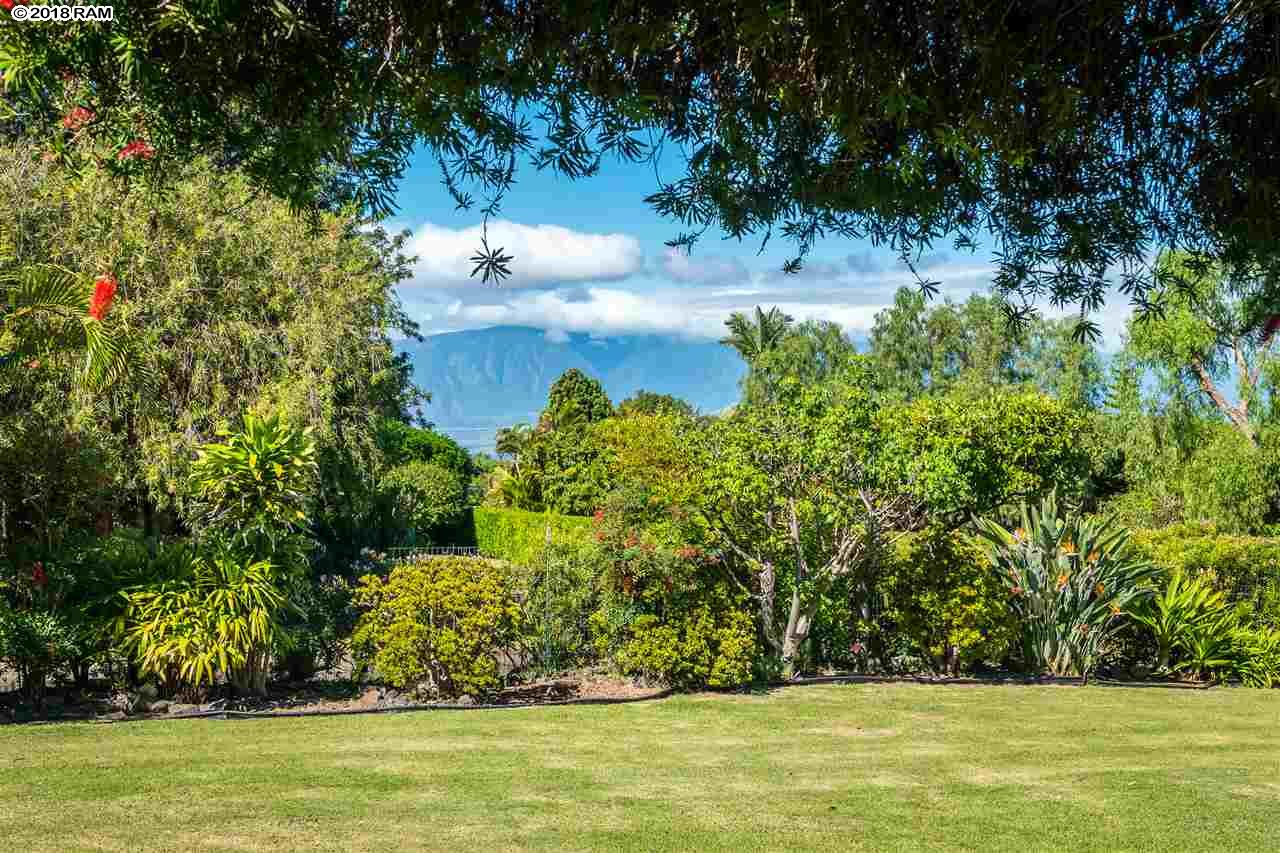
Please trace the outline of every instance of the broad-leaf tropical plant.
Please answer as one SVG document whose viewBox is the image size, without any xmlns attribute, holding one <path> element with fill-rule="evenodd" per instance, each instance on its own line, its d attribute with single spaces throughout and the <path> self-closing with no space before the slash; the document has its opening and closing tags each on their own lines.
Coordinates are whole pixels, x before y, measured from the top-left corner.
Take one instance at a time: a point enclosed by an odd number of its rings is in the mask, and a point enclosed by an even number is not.
<svg viewBox="0 0 1280 853">
<path fill-rule="evenodd" d="M 286 539 L 305 524 L 316 475 L 315 447 L 309 428 L 297 429 L 276 415 L 264 419 L 248 413 L 241 431 L 224 433 L 226 442 L 205 444 L 193 468 L 192 486 L 197 502 L 196 521 L 203 529 L 234 539 L 259 557 L 269 558 L 286 543 Z"/>
<path fill-rule="evenodd" d="M 1220 617 L 1226 606 L 1225 598 L 1203 578 L 1189 576 L 1182 572 L 1174 572 L 1164 587 L 1150 597 L 1140 599 L 1130 613 L 1133 619 L 1150 630 L 1157 643 L 1158 652 L 1157 665 L 1162 670 L 1169 668 L 1173 650 L 1186 646 L 1190 637 L 1202 626 Z"/>
<path fill-rule="evenodd" d="M 1032 671 L 1088 677 L 1105 643 L 1123 623 L 1125 612 L 1151 593 L 1151 582 L 1158 569 L 1130 554 L 1127 531 L 1112 519 L 1095 520 L 1061 507 L 1052 492 L 1036 505 L 1021 505 L 1021 526 L 1011 531 L 989 518 L 978 519 L 977 528 L 986 545 L 993 568 L 1008 590 L 1010 608 L 1019 625 L 1023 663 Z"/>
<path fill-rule="evenodd" d="M 213 685 L 221 675 L 240 692 L 264 692 L 273 647 L 288 646 L 279 618 L 287 604 L 284 574 L 266 560 L 247 561 L 231 549 L 219 549 L 206 556 L 191 548 L 174 557 L 182 569 L 174 579 L 122 592 L 128 604 L 119 624 L 123 648 L 135 658 L 143 675 L 154 675 L 167 689 L 191 694 Z"/>
</svg>

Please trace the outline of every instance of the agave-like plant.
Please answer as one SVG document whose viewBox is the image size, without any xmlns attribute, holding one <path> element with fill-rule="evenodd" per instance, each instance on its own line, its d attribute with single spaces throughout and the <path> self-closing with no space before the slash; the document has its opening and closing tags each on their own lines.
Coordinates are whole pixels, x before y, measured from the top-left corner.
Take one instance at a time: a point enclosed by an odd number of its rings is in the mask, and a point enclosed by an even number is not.
<svg viewBox="0 0 1280 853">
<path fill-rule="evenodd" d="M 1021 652 L 1028 668 L 1057 675 L 1090 675 L 1100 651 L 1122 624 L 1126 613 L 1139 600 L 1152 594 L 1152 580 L 1158 570 L 1150 563 L 1133 557 L 1128 546 L 1128 532 L 1111 520 L 1088 519 L 1077 512 L 1064 512 L 1053 494 L 1048 495 L 1036 506 L 1022 505 L 1020 527 L 1011 531 L 989 518 L 976 522 L 994 569 L 1008 591 L 1008 604 L 1020 627 Z"/>
</svg>

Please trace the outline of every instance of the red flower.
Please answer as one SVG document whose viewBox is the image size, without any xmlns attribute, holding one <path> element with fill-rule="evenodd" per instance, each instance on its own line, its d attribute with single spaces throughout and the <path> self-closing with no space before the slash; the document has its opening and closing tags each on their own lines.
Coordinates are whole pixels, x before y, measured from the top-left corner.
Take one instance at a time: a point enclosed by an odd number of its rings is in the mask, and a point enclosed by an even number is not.
<svg viewBox="0 0 1280 853">
<path fill-rule="evenodd" d="M 1272 337 L 1280 327 L 1280 315 L 1271 315 L 1266 322 L 1263 332 L 1262 339 L 1264 343 L 1269 342 Z"/>
<path fill-rule="evenodd" d="M 38 561 L 33 565 L 31 577 L 33 585 L 42 588 L 47 585 L 48 579 L 44 568 L 42 562 Z"/>
<path fill-rule="evenodd" d="M 63 119 L 62 123 L 65 128 L 72 131 L 76 131 L 93 120 L 97 116 L 94 112 L 82 106 L 77 106 L 68 113 Z"/>
<path fill-rule="evenodd" d="M 700 556 L 700 551 L 696 546 L 690 545 L 685 545 L 680 548 L 677 553 L 680 558 L 686 560 L 693 560 Z"/>
<path fill-rule="evenodd" d="M 6 11 L 11 11 L 16 4 L 14 0 L 0 0 L 0 6 L 3 6 Z"/>
<path fill-rule="evenodd" d="M 101 322 L 110 309 L 118 287 L 118 283 L 114 276 L 108 275 L 101 276 L 95 281 L 94 290 L 88 313 L 93 318 Z"/>
<path fill-rule="evenodd" d="M 865 651 L 865 648 L 861 642 L 855 641 L 850 645 L 850 652 L 854 655 L 861 654 Z"/>
<path fill-rule="evenodd" d="M 598 509 L 594 511 L 593 517 L 596 522 L 602 522 L 604 519 L 604 509 Z"/>
<path fill-rule="evenodd" d="M 119 160 L 126 160 L 135 157 L 139 157 L 150 160 L 155 155 L 155 151 L 145 140 L 137 139 L 127 144 L 117 155 Z"/>
<path fill-rule="evenodd" d="M 625 547 L 630 548 L 635 547 L 639 542 L 637 537 L 634 533 L 630 533 L 625 541 Z"/>
</svg>

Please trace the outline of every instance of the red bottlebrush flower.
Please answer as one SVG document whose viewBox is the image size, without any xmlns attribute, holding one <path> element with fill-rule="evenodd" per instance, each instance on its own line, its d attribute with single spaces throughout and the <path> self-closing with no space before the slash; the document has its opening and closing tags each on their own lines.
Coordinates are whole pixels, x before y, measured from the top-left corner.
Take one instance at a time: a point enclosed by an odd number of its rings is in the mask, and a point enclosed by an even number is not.
<svg viewBox="0 0 1280 853">
<path fill-rule="evenodd" d="M 96 115 L 93 111 L 81 106 L 77 106 L 68 113 L 63 119 L 62 123 L 65 128 L 72 131 L 77 131 L 94 119 Z"/>
<path fill-rule="evenodd" d="M 48 582 L 47 575 L 43 566 L 42 562 L 38 561 L 33 564 L 31 577 L 33 585 L 42 588 L 46 586 Z"/>
<path fill-rule="evenodd" d="M 118 283 L 114 276 L 108 275 L 102 275 L 95 281 L 94 290 L 89 309 L 88 315 L 101 322 L 109 311 L 118 288 Z"/>
<path fill-rule="evenodd" d="M 596 523 L 603 522 L 604 518 L 604 509 L 598 509 L 594 511 L 593 518 Z"/>
<path fill-rule="evenodd" d="M 15 5 L 15 0 L 0 0 L 0 5 L 7 11 L 11 11 Z"/>
<path fill-rule="evenodd" d="M 129 143 L 119 152 L 117 156 L 119 160 L 127 160 L 136 157 L 149 160 L 155 156 L 155 150 L 144 140 L 138 139 Z"/>
</svg>

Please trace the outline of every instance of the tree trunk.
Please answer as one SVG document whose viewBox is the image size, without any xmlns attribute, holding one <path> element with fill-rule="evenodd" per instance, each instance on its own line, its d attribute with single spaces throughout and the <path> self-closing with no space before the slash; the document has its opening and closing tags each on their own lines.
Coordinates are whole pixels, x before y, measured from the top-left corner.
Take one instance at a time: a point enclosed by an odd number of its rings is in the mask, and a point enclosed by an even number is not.
<svg viewBox="0 0 1280 853">
<path fill-rule="evenodd" d="M 800 676 L 797 668 L 800 653 L 804 643 L 808 638 L 818 603 L 818 597 L 808 603 L 802 602 L 798 589 L 792 592 L 791 606 L 783 639 L 782 657 L 783 661 L 783 678 L 789 680 Z"/>
</svg>

